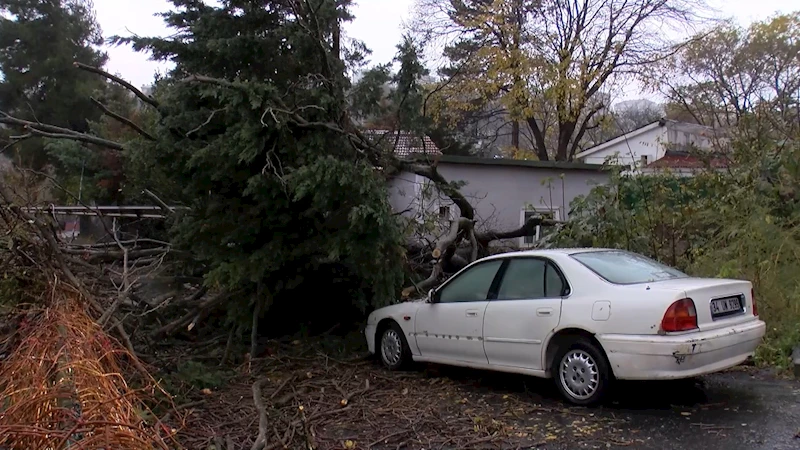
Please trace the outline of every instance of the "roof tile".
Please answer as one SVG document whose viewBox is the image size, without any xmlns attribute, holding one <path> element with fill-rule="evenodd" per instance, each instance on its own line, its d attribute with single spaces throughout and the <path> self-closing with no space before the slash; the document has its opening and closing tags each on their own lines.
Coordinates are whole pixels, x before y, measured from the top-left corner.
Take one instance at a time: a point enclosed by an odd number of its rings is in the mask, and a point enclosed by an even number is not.
<svg viewBox="0 0 800 450">
<path fill-rule="evenodd" d="M 363 133 L 375 143 L 382 142 L 390 147 L 394 146 L 395 155 L 400 158 L 406 158 L 419 155 L 442 155 L 442 153 L 435 144 L 428 136 L 418 137 L 409 132 L 402 131 L 382 130 L 367 130 Z"/>
</svg>

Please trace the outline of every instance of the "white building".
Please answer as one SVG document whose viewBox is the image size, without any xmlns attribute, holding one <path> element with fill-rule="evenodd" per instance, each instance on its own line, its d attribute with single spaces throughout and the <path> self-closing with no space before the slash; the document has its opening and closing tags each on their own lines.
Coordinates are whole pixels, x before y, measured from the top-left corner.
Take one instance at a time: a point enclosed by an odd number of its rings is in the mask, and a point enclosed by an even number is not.
<svg viewBox="0 0 800 450">
<path fill-rule="evenodd" d="M 716 169 L 727 167 L 727 162 L 714 149 L 724 145 L 723 138 L 717 130 L 705 126 L 662 119 L 590 148 L 576 155 L 576 159 L 586 164 L 601 164 L 605 162 L 628 166 L 644 174 L 666 169 L 687 174 L 710 166 Z M 701 158 L 702 154 L 708 155 L 708 158 Z"/>
</svg>

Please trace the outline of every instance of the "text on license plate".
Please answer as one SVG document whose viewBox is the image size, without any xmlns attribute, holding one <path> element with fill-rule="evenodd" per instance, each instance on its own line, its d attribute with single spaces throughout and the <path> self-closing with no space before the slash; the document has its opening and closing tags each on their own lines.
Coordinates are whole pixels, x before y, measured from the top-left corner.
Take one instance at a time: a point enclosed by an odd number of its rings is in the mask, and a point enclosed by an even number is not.
<svg viewBox="0 0 800 450">
<path fill-rule="evenodd" d="M 722 315 L 740 311 L 742 308 L 741 302 L 739 297 L 729 297 L 725 298 L 717 299 L 711 301 L 711 309 L 712 315 Z"/>
</svg>

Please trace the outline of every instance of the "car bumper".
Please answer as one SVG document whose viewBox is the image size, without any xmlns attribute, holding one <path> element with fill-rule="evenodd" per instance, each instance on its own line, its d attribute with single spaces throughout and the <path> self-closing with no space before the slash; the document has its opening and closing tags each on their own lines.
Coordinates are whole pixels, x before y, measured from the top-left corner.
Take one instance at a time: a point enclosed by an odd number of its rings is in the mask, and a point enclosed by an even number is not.
<svg viewBox="0 0 800 450">
<path fill-rule="evenodd" d="M 377 324 L 367 324 L 364 331 L 365 338 L 367 342 L 368 348 L 370 354 L 375 354 L 375 336 Z"/>
<path fill-rule="evenodd" d="M 688 378 L 720 371 L 740 364 L 753 354 L 765 334 L 766 326 L 763 321 L 755 320 L 721 329 L 678 335 L 662 336 L 600 335 L 596 336 L 606 352 L 615 378 L 629 380 L 660 380 Z"/>
</svg>

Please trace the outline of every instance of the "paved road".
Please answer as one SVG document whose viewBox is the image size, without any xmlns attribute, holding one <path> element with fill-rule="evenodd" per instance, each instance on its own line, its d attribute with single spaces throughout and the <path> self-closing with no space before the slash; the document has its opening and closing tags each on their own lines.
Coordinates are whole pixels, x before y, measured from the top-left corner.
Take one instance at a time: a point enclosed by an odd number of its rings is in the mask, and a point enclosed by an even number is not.
<svg viewBox="0 0 800 450">
<path fill-rule="evenodd" d="M 548 421 L 556 421 L 547 428 L 558 434 L 558 439 L 535 447 L 553 450 L 569 450 L 581 448 L 667 450 L 800 450 L 800 395 L 800 382 L 779 378 L 768 372 L 744 368 L 692 380 L 671 382 L 621 383 L 608 405 L 592 408 L 565 407 L 551 381 L 493 373 L 441 368 L 439 373 L 461 385 L 464 390 L 483 399 L 516 397 L 523 402 L 551 409 L 553 414 L 544 414 Z M 525 425 L 541 423 L 541 419 L 528 415 Z"/>
<path fill-rule="evenodd" d="M 697 383 L 654 383 L 631 384 L 622 388 L 627 390 L 619 394 L 617 402 L 603 409 L 598 415 L 623 417 L 627 424 L 628 438 L 634 440 L 634 445 L 628 447 L 647 449 L 760 450 L 800 449 L 800 382 L 779 379 L 767 373 L 736 371 L 704 377 Z"/>
</svg>

